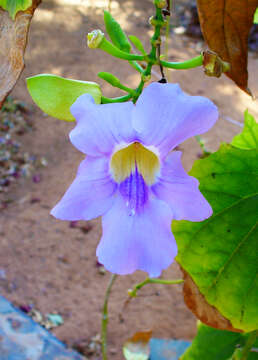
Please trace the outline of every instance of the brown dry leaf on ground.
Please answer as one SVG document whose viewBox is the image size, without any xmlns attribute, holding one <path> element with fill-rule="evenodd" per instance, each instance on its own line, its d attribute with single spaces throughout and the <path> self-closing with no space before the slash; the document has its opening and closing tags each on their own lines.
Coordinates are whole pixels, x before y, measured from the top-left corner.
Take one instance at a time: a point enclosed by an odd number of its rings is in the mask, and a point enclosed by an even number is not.
<svg viewBox="0 0 258 360">
<path fill-rule="evenodd" d="M 258 4 L 258 0 L 208 0 L 197 0 L 200 22 L 203 34 L 206 41 L 211 50 L 215 51 L 223 60 L 229 62 L 231 65 L 231 70 L 225 74 L 232 79 L 239 87 L 250 95 L 252 94 L 248 88 L 247 55 L 248 57 L 248 35 L 253 22 L 254 13 Z"/>
<path fill-rule="evenodd" d="M 32 5 L 25 11 L 20 11 L 16 16 L 14 22 L 11 18 L 8 12 L 0 8 L 0 84 L 0 109 L 5 98 L 13 88 L 21 73 L 24 67 L 24 58 L 23 58 L 27 42 L 27 37 L 30 24 L 34 11 L 41 1 L 42 0 L 33 0 Z"/>
<path fill-rule="evenodd" d="M 235 332 L 242 332 L 242 331 L 233 327 L 230 321 L 223 316 L 216 308 L 208 303 L 205 298 L 200 292 L 197 286 L 193 280 L 188 273 L 181 268 L 183 272 L 184 276 L 184 287 L 183 289 L 185 302 L 188 307 L 196 316 L 199 319 L 205 324 L 212 327 L 223 330 L 227 330 Z"/>
</svg>

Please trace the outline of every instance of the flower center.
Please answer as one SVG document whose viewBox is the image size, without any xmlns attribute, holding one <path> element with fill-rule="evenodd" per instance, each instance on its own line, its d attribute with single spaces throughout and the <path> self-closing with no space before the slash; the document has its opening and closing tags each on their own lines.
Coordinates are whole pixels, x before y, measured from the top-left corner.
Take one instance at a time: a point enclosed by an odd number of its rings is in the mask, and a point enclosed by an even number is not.
<svg viewBox="0 0 258 360">
<path fill-rule="evenodd" d="M 153 152 L 146 148 L 138 142 L 135 142 L 130 145 L 114 153 L 111 159 L 110 167 L 114 178 L 116 182 L 120 183 L 129 177 L 137 171 L 143 178 L 147 185 L 152 185 L 155 181 L 156 175 L 160 168 L 160 163 L 157 155 Z"/>
</svg>

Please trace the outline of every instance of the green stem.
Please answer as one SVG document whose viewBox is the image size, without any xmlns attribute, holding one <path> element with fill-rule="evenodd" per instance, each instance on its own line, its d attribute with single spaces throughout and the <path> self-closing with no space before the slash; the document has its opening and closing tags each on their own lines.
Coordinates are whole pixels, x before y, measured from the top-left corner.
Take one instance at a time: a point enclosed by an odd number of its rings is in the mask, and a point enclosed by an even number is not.
<svg viewBox="0 0 258 360">
<path fill-rule="evenodd" d="M 206 148 L 203 141 L 199 135 L 196 135 L 195 138 L 196 140 L 199 144 L 202 150 L 204 155 L 209 155 L 210 153 Z"/>
<path fill-rule="evenodd" d="M 129 61 L 130 65 L 136 70 L 140 73 L 143 74 L 144 72 L 144 70 L 141 66 L 137 61 Z"/>
<path fill-rule="evenodd" d="M 108 12 L 111 13 L 111 4 L 112 0 L 108 0 Z"/>
<path fill-rule="evenodd" d="M 115 57 L 126 60 L 136 60 L 141 61 L 146 60 L 146 57 L 141 55 L 133 54 L 125 52 L 119 49 L 110 42 L 105 38 L 104 37 L 98 47 L 99 48 L 104 51 L 110 54 Z"/>
<path fill-rule="evenodd" d="M 103 360 L 107 360 L 107 335 L 108 315 L 108 302 L 112 287 L 118 275 L 112 274 L 106 291 L 105 296 L 103 308 L 102 313 L 102 323 L 101 334 L 102 354 L 102 358 Z"/>
<path fill-rule="evenodd" d="M 148 278 L 142 282 L 138 284 L 131 290 L 129 292 L 130 297 L 136 297 L 137 295 L 138 290 L 139 290 L 144 286 L 147 284 L 153 283 L 156 284 L 163 284 L 167 285 L 180 284 L 184 282 L 184 280 L 183 279 L 171 280 L 166 280 L 155 278 Z"/>
<path fill-rule="evenodd" d="M 248 356 L 255 342 L 257 337 L 258 337 L 258 330 L 256 330 L 250 333 L 248 338 L 243 349 L 242 348 L 242 353 L 240 358 L 238 359 L 243 360 L 247 360 L 248 358 Z"/>
<path fill-rule="evenodd" d="M 198 56 L 184 62 L 169 62 L 161 60 L 160 62 L 162 66 L 169 68 L 182 70 L 187 69 L 189 69 L 201 66 L 203 65 L 203 56 L 201 55 Z"/>
<path fill-rule="evenodd" d="M 165 61 L 169 60 L 168 59 L 169 42 L 170 34 L 170 22 L 171 14 L 170 12 L 172 0 L 168 0 L 167 3 L 167 7 L 169 11 L 169 15 L 166 16 L 167 23 L 166 27 L 165 44 Z M 168 80 L 169 83 L 170 81 L 170 74 L 171 74 L 167 69 L 166 74 L 166 76 Z"/>
<path fill-rule="evenodd" d="M 134 96 L 133 97 L 133 102 L 135 103 L 140 95 L 143 89 L 145 83 L 144 78 L 149 78 L 147 77 L 151 75 L 152 66 L 156 63 L 157 63 L 157 54 L 156 56 L 157 50 L 158 42 L 160 42 L 161 23 L 165 22 L 164 21 L 163 19 L 162 10 L 156 6 L 155 5 L 156 11 L 155 18 L 157 21 L 157 25 L 155 25 L 155 28 L 154 33 L 150 41 L 151 43 L 151 48 L 150 52 L 145 60 L 147 61 L 147 66 L 145 70 L 143 72 L 141 81 L 137 88 Z"/>
<path fill-rule="evenodd" d="M 101 98 L 101 103 L 103 104 L 114 103 L 121 102 L 125 102 L 131 99 L 133 95 L 129 94 L 124 96 L 114 98 L 110 98 L 103 96 Z"/>
</svg>

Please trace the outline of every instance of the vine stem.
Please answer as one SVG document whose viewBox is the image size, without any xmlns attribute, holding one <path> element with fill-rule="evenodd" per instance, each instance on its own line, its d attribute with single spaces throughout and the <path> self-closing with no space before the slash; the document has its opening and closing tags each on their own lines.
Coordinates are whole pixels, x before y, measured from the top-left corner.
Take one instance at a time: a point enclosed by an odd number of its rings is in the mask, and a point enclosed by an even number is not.
<svg viewBox="0 0 258 360">
<path fill-rule="evenodd" d="M 101 337 L 102 355 L 102 359 L 105 360 L 107 360 L 108 359 L 107 354 L 107 335 L 108 315 L 108 304 L 109 298 L 111 291 L 113 285 L 117 277 L 117 275 L 116 274 L 112 274 L 106 290 L 103 307 L 102 312 L 102 318 Z"/>
<path fill-rule="evenodd" d="M 111 4 L 112 0 L 108 0 L 108 12 L 111 13 Z"/>
<path fill-rule="evenodd" d="M 130 297 L 136 297 L 137 295 L 137 291 L 147 284 L 153 283 L 158 284 L 163 284 L 167 285 L 180 284 L 184 282 L 184 280 L 182 279 L 170 280 L 166 280 L 154 278 L 147 278 L 142 282 L 134 286 L 133 290 L 129 290 L 129 293 Z"/>
<path fill-rule="evenodd" d="M 169 42 L 170 36 L 170 26 L 171 12 L 170 12 L 172 0 L 167 0 L 167 10 L 169 15 L 166 16 L 167 22 L 166 28 L 165 41 L 165 61 L 168 61 Z M 169 83 L 170 81 L 170 70 L 169 72 L 167 68 L 166 75 Z"/>
<path fill-rule="evenodd" d="M 254 330 L 256 331 L 251 332 L 246 342 L 244 347 L 243 348 L 241 356 L 239 359 L 242 360 L 247 360 L 251 349 L 255 342 L 258 335 L 258 330 Z"/>
<path fill-rule="evenodd" d="M 195 138 L 196 140 L 200 146 L 202 150 L 204 156 L 205 155 L 209 155 L 210 153 L 206 148 L 204 143 L 200 136 L 198 135 L 196 135 Z"/>
</svg>

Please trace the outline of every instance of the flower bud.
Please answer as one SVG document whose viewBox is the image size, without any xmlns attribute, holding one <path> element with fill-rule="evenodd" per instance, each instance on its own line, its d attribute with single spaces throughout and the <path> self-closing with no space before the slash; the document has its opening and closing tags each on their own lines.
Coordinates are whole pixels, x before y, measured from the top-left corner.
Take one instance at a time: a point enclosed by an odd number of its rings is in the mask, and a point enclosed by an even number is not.
<svg viewBox="0 0 258 360">
<path fill-rule="evenodd" d="M 88 33 L 87 38 L 87 44 L 89 48 L 98 48 L 104 37 L 104 33 L 100 30 L 99 29 L 97 30 L 93 30 L 92 32 Z"/>
<path fill-rule="evenodd" d="M 208 50 L 203 52 L 203 65 L 205 74 L 208 76 L 220 77 L 223 72 L 226 72 L 230 71 L 230 65 L 229 63 L 225 62 L 214 52 Z"/>
</svg>

